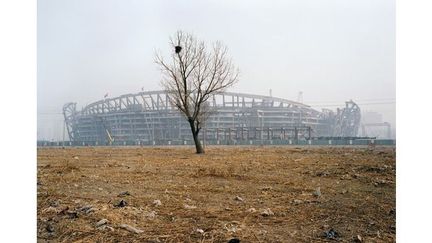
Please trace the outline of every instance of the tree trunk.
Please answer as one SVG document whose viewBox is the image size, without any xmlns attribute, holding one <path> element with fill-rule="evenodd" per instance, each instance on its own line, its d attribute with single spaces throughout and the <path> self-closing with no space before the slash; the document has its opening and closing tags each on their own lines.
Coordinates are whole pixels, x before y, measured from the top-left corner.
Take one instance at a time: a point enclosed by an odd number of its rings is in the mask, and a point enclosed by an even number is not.
<svg viewBox="0 0 432 243">
<path fill-rule="evenodd" d="M 199 129 L 198 131 L 195 127 L 194 121 L 189 121 L 189 125 L 190 124 L 193 137 L 196 149 L 196 153 L 199 154 L 203 154 L 204 152 L 204 150 L 198 137 Z"/>
</svg>

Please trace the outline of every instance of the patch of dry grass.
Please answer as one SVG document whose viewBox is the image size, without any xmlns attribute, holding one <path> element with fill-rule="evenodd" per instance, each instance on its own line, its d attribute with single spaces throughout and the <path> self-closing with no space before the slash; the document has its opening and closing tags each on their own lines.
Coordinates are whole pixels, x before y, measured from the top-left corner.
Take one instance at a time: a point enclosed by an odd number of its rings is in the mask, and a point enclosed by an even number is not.
<svg viewBox="0 0 432 243">
<path fill-rule="evenodd" d="M 62 149 L 48 148 L 38 148 L 38 241 L 77 242 L 226 242 L 234 236 L 244 242 L 326 242 L 323 233 L 331 229 L 337 231 L 341 241 L 351 241 L 359 234 L 365 242 L 395 242 L 395 148 L 377 148 L 371 151 L 365 148 L 303 147 L 209 147 L 204 155 L 195 155 L 192 148 L 133 148 L 87 147 Z M 127 224 L 144 232 L 136 233 L 126 230 L 121 224 Z M 96 222 L 106 218 L 109 222 L 103 227 L 96 227 Z M 269 208 L 275 215 L 263 216 L 262 211 Z M 121 199 L 127 202 L 126 207 L 115 207 Z M 319 187 L 322 195 L 317 197 L 312 194 Z M 161 201 L 162 205 L 153 204 L 156 199 Z M 130 195 L 118 195 L 127 190 Z M 237 195 L 243 200 L 236 200 Z"/>
</svg>

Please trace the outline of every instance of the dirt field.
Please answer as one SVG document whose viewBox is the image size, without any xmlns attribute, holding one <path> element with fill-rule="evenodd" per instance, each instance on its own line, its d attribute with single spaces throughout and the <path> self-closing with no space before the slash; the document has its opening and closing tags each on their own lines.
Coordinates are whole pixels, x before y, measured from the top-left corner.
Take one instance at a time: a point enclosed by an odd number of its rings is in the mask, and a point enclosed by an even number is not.
<svg viewBox="0 0 432 243">
<path fill-rule="evenodd" d="M 37 202 L 38 242 L 226 242 L 235 238 L 243 242 L 326 242 L 331 241 L 354 242 L 394 242 L 396 233 L 395 172 L 395 148 L 376 148 L 372 150 L 366 148 L 270 147 L 208 147 L 205 155 L 195 155 L 193 148 L 121 148 L 88 147 L 84 148 L 38 148 L 38 197 Z"/>
</svg>

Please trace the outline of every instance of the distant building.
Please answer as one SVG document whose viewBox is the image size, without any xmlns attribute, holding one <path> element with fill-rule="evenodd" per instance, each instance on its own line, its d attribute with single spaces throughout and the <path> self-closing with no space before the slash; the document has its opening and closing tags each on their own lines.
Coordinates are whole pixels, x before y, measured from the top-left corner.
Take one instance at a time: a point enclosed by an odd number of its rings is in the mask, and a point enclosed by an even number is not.
<svg viewBox="0 0 432 243">
<path fill-rule="evenodd" d="M 381 123 L 383 122 L 383 118 L 381 113 L 376 112 L 372 111 L 364 111 L 363 110 L 362 115 L 361 123 Z"/>
<path fill-rule="evenodd" d="M 392 129 L 390 123 L 386 122 L 383 122 L 383 118 L 382 114 L 374 111 L 364 111 L 363 113 L 362 111 L 361 126 L 361 133 L 360 131 L 361 136 L 365 136 L 381 138 L 388 139 L 393 138 L 392 133 Z"/>
<path fill-rule="evenodd" d="M 360 126 L 360 108 L 352 101 L 346 102 L 344 107 L 339 108 L 335 111 L 328 110 L 318 111 L 305 104 L 275 97 L 247 94 L 225 92 L 209 97 L 208 106 L 211 112 L 200 133 L 200 139 L 207 140 L 269 140 L 308 139 L 312 137 L 328 136 L 339 137 L 356 137 Z M 192 139 L 189 125 L 182 114 L 171 104 L 169 96 L 163 91 L 149 91 L 132 94 L 127 94 L 117 97 L 100 100 L 88 105 L 81 110 L 76 110 L 76 103 L 69 103 L 64 106 L 63 111 L 70 141 L 95 142 L 101 143 L 136 141 L 179 141 Z"/>
</svg>

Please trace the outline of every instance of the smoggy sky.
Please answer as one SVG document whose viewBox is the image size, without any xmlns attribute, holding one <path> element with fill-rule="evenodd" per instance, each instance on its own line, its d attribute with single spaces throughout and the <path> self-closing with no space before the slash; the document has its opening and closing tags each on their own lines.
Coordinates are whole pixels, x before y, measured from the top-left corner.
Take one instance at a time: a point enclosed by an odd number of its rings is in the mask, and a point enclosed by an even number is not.
<svg viewBox="0 0 432 243">
<path fill-rule="evenodd" d="M 382 113 L 385 121 L 395 124 L 395 2 L 391 0 L 332 0 L 234 1 L 224 0 L 210 1 L 196 0 L 168 1 L 156 0 L 152 1 L 74 0 L 38 0 L 38 82 L 37 86 L 38 112 L 38 139 L 61 139 L 63 131 L 61 109 L 64 103 L 72 101 L 78 103 L 79 109 L 87 104 L 103 98 L 106 93 L 113 97 L 128 93 L 140 92 L 142 88 L 147 91 L 160 89 L 160 73 L 153 60 L 156 49 L 168 54 L 168 38 L 178 30 L 182 30 L 193 33 L 200 39 L 210 42 L 219 40 L 228 46 L 230 55 L 241 71 L 240 81 L 230 91 L 268 95 L 271 88 L 273 96 L 296 100 L 299 92 L 303 91 L 303 102 L 319 109 L 326 107 L 333 109 L 344 106 L 344 101 L 352 99 L 358 103 L 363 111 L 376 111 Z"/>
</svg>

